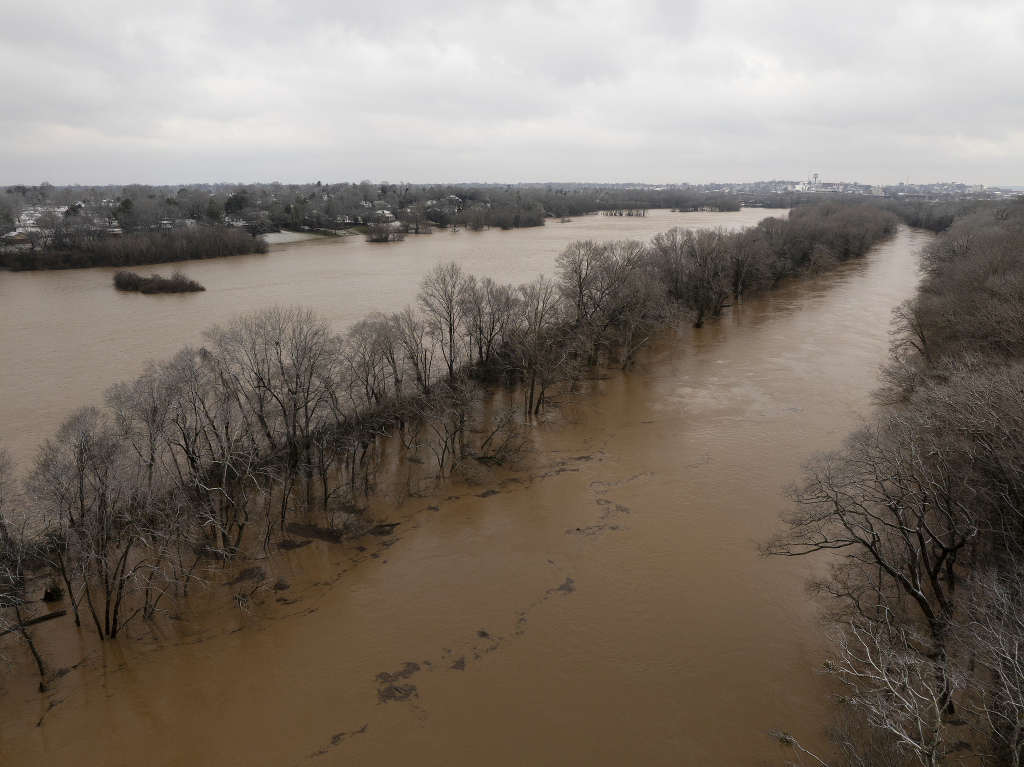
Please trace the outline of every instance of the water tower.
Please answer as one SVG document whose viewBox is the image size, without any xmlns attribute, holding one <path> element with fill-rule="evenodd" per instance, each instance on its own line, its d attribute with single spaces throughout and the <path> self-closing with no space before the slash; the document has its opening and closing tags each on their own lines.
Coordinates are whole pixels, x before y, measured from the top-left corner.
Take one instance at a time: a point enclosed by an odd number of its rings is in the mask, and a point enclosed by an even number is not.
<svg viewBox="0 0 1024 767">
<path fill-rule="evenodd" d="M 813 173 L 813 181 L 814 185 L 817 185 L 819 176 L 816 172 L 814 175 Z"/>
</svg>

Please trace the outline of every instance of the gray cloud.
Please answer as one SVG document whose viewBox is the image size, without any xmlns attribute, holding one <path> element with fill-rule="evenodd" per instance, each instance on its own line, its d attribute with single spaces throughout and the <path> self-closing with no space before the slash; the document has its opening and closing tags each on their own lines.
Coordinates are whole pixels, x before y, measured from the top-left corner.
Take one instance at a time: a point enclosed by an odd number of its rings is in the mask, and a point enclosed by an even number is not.
<svg viewBox="0 0 1024 767">
<path fill-rule="evenodd" d="M 9 10 L 0 35 L 0 65 L 5 73 L 0 114 L 0 183 L 86 183 L 284 180 L 592 180 L 697 181 L 800 177 L 810 169 L 831 180 L 887 181 L 902 178 L 1024 185 L 1024 103 L 1019 84 L 1024 65 L 1024 5 L 1020 2 L 667 2 L 474 2 L 369 4 L 325 2 L 180 2 L 162 5 L 64 1 L 24 4 Z"/>
</svg>

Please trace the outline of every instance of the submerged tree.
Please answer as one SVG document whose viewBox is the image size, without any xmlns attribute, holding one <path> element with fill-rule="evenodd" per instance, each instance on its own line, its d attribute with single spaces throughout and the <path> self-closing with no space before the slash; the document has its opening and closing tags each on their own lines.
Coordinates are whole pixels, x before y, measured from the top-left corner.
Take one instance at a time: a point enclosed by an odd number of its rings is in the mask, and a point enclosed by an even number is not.
<svg viewBox="0 0 1024 767">
<path fill-rule="evenodd" d="M 456 369 L 462 364 L 464 356 L 461 328 L 466 307 L 462 297 L 464 274 L 461 268 L 454 262 L 438 263 L 421 281 L 418 301 L 423 312 L 428 332 L 438 345 L 447 368 L 449 381 L 454 381 Z"/>
</svg>

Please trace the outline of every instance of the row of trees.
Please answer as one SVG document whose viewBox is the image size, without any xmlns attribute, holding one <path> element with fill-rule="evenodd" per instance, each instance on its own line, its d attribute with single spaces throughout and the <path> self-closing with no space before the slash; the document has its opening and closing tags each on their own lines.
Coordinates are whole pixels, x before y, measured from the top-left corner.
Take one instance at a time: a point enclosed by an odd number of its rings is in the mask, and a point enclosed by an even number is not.
<svg viewBox="0 0 1024 767">
<path fill-rule="evenodd" d="M 253 237 L 246 229 L 220 225 L 177 227 L 137 232 L 113 238 L 110 232 L 84 221 L 60 219 L 51 228 L 32 231 L 32 248 L 8 248 L 0 253 L 0 265 L 18 271 L 37 269 L 78 269 L 99 266 L 135 266 L 268 252 L 267 244 L 262 238 Z"/>
<path fill-rule="evenodd" d="M 40 448 L 24 482 L 16 482 L 9 460 L 0 460 L 0 553 L 4 619 L 28 639 L 20 610 L 37 572 L 66 594 L 75 622 L 91 625 L 101 638 L 114 638 L 136 619 L 149 620 L 186 593 L 190 583 L 239 579 L 237 562 L 287 538 L 292 523 L 325 525 L 339 532 L 362 529 L 368 497 L 379 486 L 406 493 L 418 493 L 431 483 L 515 460 L 527 448 L 531 421 L 576 401 L 590 366 L 614 364 L 625 368 L 651 339 L 682 320 L 699 326 L 748 291 L 769 288 L 786 274 L 799 274 L 860 254 L 871 242 L 895 230 L 895 218 L 875 210 L 825 207 L 737 232 L 671 230 L 651 242 L 572 243 L 557 259 L 556 276 L 514 286 L 467 274 L 455 262 L 437 264 L 422 280 L 416 306 L 388 314 L 374 313 L 339 335 L 312 309 L 274 307 L 236 318 L 205 333 L 203 346 L 185 348 L 166 361 L 149 363 L 138 378 L 109 388 L 105 407 L 76 410 Z"/>
<path fill-rule="evenodd" d="M 765 553 L 785 556 L 830 551 L 826 572 L 813 584 L 831 621 L 834 653 L 825 669 L 843 684 L 834 726 L 827 731 L 836 747 L 835 765 L 1020 765 L 1024 751 L 1024 205 L 1016 201 L 960 217 L 921 254 L 925 277 L 916 296 L 896 309 L 891 361 L 884 371 L 878 413 L 838 451 L 814 457 L 801 484 L 789 488 L 794 505 L 778 535 L 763 545 Z"/>
<path fill-rule="evenodd" d="M 880 203 L 881 207 L 897 215 L 908 225 L 937 232 L 941 232 L 947 229 L 958 219 L 964 219 L 976 213 L 989 213 L 997 216 L 998 211 L 1005 210 L 1005 204 L 995 200 L 961 199 L 936 202 L 908 199 L 891 199 Z"/>
<path fill-rule="evenodd" d="M 143 265 L 169 261 L 263 251 L 266 247 L 257 235 L 282 228 L 332 230 L 366 224 L 370 241 L 391 241 L 407 234 L 429 231 L 431 227 L 481 229 L 490 227 L 506 229 L 544 225 L 547 218 L 594 213 L 641 215 L 649 207 L 669 207 L 680 210 L 738 210 L 737 199 L 690 189 L 620 188 L 612 186 L 446 186 L 374 184 L 365 181 L 358 184 L 308 185 L 254 184 L 183 187 L 178 189 L 137 185 L 122 187 L 9 187 L 0 197 L 0 236 L 28 222 L 19 241 L 0 243 L 0 265 L 19 270 Z"/>
<path fill-rule="evenodd" d="M 225 226 L 194 226 L 133 233 L 114 237 L 88 223 L 62 219 L 47 233 L 48 239 L 40 240 L 39 249 L 12 249 L 0 254 L 0 264 L 16 271 L 31 270 L 137 266 L 267 252 L 269 247 L 263 238 L 253 236 L 244 229 Z"/>
</svg>

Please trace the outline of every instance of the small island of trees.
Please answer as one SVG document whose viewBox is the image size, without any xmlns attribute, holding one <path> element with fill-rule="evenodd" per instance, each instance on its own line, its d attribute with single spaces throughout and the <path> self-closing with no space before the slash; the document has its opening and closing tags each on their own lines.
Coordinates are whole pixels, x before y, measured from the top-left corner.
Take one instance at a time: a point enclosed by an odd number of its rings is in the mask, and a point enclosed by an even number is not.
<svg viewBox="0 0 1024 767">
<path fill-rule="evenodd" d="M 175 271 L 170 278 L 157 274 L 153 274 L 148 277 L 126 270 L 120 270 L 114 273 L 113 281 L 114 287 L 119 290 L 129 292 L 139 292 L 145 294 L 196 292 L 205 291 L 205 287 L 199 283 L 189 278 L 182 271 Z"/>
</svg>

